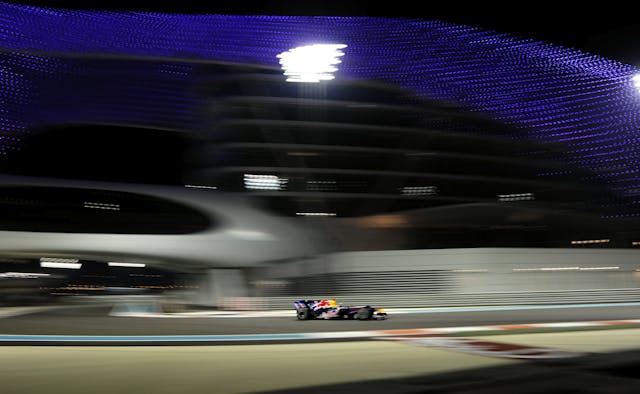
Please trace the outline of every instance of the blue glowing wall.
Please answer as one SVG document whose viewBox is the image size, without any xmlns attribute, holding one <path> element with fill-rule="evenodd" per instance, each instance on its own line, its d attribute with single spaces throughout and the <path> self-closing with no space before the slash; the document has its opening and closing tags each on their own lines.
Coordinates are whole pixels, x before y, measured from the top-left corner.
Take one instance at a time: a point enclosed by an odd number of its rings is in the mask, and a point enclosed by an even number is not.
<svg viewBox="0 0 640 394">
<path fill-rule="evenodd" d="M 104 65 L 101 61 L 50 57 L 46 53 L 104 54 L 167 57 L 187 57 L 278 66 L 277 54 L 294 47 L 311 43 L 344 43 L 348 45 L 337 77 L 363 79 L 381 79 L 409 88 L 423 97 L 456 101 L 523 129 L 515 138 L 563 142 L 568 146 L 565 159 L 592 169 L 622 195 L 640 195 L 640 163 L 638 130 L 640 125 L 640 98 L 630 79 L 637 71 L 634 67 L 583 52 L 479 29 L 434 21 L 377 18 L 183 15 L 55 10 L 0 4 L 0 35 L 5 52 L 0 62 L 0 128 L 4 150 L 17 148 L 23 131 L 32 124 L 73 120 L 111 121 L 183 128 L 193 120 L 190 108 L 195 99 L 185 86 L 190 79 L 191 67 L 185 64 L 150 64 L 133 60 L 123 66 L 134 73 L 104 71 L 104 83 L 95 85 L 95 77 Z M 92 99 L 77 100 L 85 94 Z M 82 83 L 89 76 L 93 83 Z"/>
</svg>

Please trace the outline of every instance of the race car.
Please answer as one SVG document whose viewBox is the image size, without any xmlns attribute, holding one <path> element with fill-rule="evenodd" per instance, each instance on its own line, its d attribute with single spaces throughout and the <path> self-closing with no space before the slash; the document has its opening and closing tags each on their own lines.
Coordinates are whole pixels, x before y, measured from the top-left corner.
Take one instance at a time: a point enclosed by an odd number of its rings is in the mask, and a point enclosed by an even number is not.
<svg viewBox="0 0 640 394">
<path fill-rule="evenodd" d="M 384 309 L 368 306 L 361 306 L 355 307 L 338 305 L 334 299 L 326 300 L 296 300 L 294 304 L 298 320 L 325 319 L 344 319 L 367 320 L 373 319 L 376 320 L 384 320 L 388 318 L 387 314 Z"/>
</svg>

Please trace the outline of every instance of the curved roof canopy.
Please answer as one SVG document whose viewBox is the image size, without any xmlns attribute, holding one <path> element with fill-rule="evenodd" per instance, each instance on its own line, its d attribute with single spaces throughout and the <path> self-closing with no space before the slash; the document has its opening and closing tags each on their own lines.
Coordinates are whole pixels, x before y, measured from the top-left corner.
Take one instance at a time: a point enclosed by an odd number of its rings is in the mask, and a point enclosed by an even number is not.
<svg viewBox="0 0 640 394">
<path fill-rule="evenodd" d="M 188 87 L 198 64 L 208 61 L 257 64 L 279 68 L 278 55 L 293 48 L 317 43 L 346 45 L 335 78 L 382 80 L 412 90 L 419 97 L 457 102 L 510 124 L 520 130 L 512 138 L 564 143 L 567 147 L 564 159 L 593 171 L 622 196 L 640 195 L 639 158 L 640 94 L 633 81 L 638 70 L 631 66 L 594 55 L 550 44 L 469 27 L 434 21 L 369 17 L 342 17 L 181 15 L 135 12 L 74 11 L 0 4 L 0 29 L 3 33 L 0 73 L 0 98 L 5 104 L 0 116 L 1 151 L 6 152 L 19 148 L 23 133 L 35 124 L 58 123 L 69 121 L 115 122 L 165 127 L 188 126 L 194 122 L 192 108 L 198 99 Z M 109 76 L 102 85 L 90 87 L 100 93 L 83 91 L 83 78 L 103 72 L 110 56 L 127 56 L 130 62 L 121 64 L 120 69 L 109 68 Z M 79 82 L 67 90 L 61 89 L 63 80 Z M 141 58 L 155 57 L 155 63 L 135 62 Z"/>
</svg>

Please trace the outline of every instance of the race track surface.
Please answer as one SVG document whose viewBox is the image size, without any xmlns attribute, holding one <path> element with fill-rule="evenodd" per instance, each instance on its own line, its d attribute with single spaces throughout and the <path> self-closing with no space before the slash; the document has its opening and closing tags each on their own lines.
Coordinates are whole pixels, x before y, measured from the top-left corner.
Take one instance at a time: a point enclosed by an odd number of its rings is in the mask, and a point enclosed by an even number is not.
<svg viewBox="0 0 640 394">
<path fill-rule="evenodd" d="M 68 307 L 10 317 L 0 318 L 0 334 L 47 335 L 226 335 L 327 332 L 448 327 L 523 324 L 607 320 L 640 319 L 640 306 L 616 305 L 618 306 L 568 307 L 548 309 L 458 311 L 419 313 L 390 313 L 390 320 L 380 321 L 323 320 L 297 321 L 293 309 L 290 316 L 274 317 L 200 317 L 194 318 L 122 317 L 110 316 L 111 307 L 106 306 L 78 307 Z"/>
</svg>

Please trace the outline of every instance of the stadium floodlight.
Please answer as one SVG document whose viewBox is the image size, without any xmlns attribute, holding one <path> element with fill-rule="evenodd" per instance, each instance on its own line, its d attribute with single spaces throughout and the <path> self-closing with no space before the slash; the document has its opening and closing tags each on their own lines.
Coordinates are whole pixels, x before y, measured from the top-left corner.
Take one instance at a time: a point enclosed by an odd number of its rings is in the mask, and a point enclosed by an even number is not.
<svg viewBox="0 0 640 394">
<path fill-rule="evenodd" d="M 82 263 L 80 263 L 78 259 L 68 258 L 40 257 L 40 266 L 44 268 L 52 268 L 75 269 L 79 269 L 82 267 Z"/>
<path fill-rule="evenodd" d="M 288 178 L 281 178 L 275 175 L 249 174 L 244 174 L 244 184 L 246 189 L 263 190 L 285 190 L 288 182 Z"/>
<path fill-rule="evenodd" d="M 43 273 L 21 272 L 3 272 L 5 273 L 0 273 L 0 278 L 17 278 L 24 279 L 22 278 L 33 279 L 51 276 L 51 274 Z"/>
<path fill-rule="evenodd" d="M 79 269 L 82 267 L 82 263 L 70 263 L 62 262 L 44 261 L 40 261 L 40 266 L 44 268 L 51 268 L 72 269 Z"/>
<path fill-rule="evenodd" d="M 146 267 L 146 264 L 142 263 L 135 263 L 115 262 L 108 262 L 108 266 L 115 267 L 132 267 L 141 268 Z"/>
<path fill-rule="evenodd" d="M 631 79 L 633 83 L 635 88 L 639 91 L 640 91 L 640 73 L 636 73 Z"/>
<path fill-rule="evenodd" d="M 288 82 L 307 82 L 316 83 L 325 80 L 331 80 L 335 78 L 333 74 L 337 69 L 336 65 L 341 63 L 340 57 L 345 56 L 342 50 L 348 46 L 344 44 L 314 44 L 305 46 L 297 47 L 281 53 L 277 56 Z"/>
</svg>

